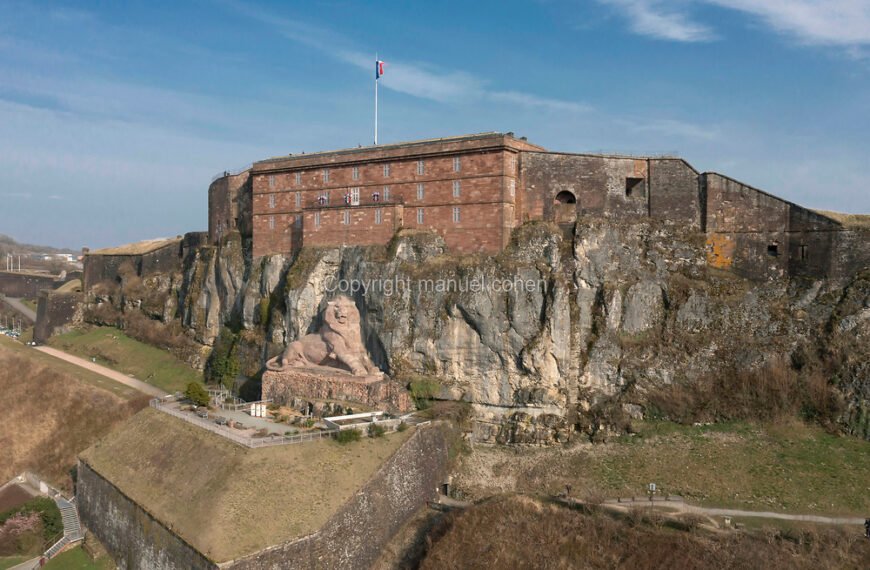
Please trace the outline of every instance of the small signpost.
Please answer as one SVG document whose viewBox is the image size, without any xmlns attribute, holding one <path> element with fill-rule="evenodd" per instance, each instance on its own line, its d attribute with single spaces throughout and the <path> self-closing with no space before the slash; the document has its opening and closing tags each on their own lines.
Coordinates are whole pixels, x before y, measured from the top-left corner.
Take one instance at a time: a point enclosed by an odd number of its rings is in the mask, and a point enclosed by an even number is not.
<svg viewBox="0 0 870 570">
<path fill-rule="evenodd" d="M 649 483 L 648 488 L 649 500 L 652 501 L 654 496 L 657 491 L 657 488 L 655 483 Z"/>
</svg>

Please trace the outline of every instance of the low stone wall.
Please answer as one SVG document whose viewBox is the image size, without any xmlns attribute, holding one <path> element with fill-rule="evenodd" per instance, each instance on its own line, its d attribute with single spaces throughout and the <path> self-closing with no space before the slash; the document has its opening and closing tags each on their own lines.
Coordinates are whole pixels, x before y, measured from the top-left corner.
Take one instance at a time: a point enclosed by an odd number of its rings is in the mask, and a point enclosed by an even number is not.
<svg viewBox="0 0 870 570">
<path fill-rule="evenodd" d="M 421 505 L 434 498 L 447 473 L 448 447 L 445 431 L 438 423 L 414 428 L 415 432 L 380 468 L 373 476 L 318 532 L 259 552 L 240 559 L 216 564 L 195 549 L 83 462 L 79 461 L 76 494 L 80 515 L 84 524 L 105 546 L 121 570 L 248 570 L 325 568 L 358 569 L 369 568 L 377 559 L 386 543 Z"/>
<path fill-rule="evenodd" d="M 84 526 L 100 540 L 115 561 L 120 570 L 215 570 L 217 566 L 124 494 L 116 487 L 79 459 L 76 486 L 76 496 L 80 517 Z"/>
<path fill-rule="evenodd" d="M 291 369 L 283 371 L 266 371 L 262 377 L 262 397 L 282 405 L 286 405 L 295 398 L 307 398 L 325 400 L 335 400 L 358 403 L 373 407 L 385 407 L 393 411 L 406 412 L 415 408 L 407 390 L 399 383 L 386 377 L 379 380 L 365 379 L 347 375 L 322 373 L 300 369 Z"/>
<path fill-rule="evenodd" d="M 40 344 L 44 343 L 52 336 L 66 332 L 74 325 L 82 321 L 82 308 L 83 294 L 75 292 L 64 293 L 42 290 L 38 296 L 37 317 L 32 338 Z"/>
<path fill-rule="evenodd" d="M 16 272 L 0 271 L 0 294 L 10 297 L 17 298 L 35 298 L 42 289 L 55 289 L 70 279 L 62 280 L 57 279 L 56 276 Z"/>
<path fill-rule="evenodd" d="M 385 545 L 415 511 L 427 501 L 434 499 L 446 475 L 448 458 L 448 446 L 444 431 L 439 425 L 418 427 L 410 439 L 389 459 L 360 491 L 315 534 L 235 561 L 220 564 L 219 568 L 230 570 L 300 569 L 368 569 L 376 561 Z"/>
</svg>

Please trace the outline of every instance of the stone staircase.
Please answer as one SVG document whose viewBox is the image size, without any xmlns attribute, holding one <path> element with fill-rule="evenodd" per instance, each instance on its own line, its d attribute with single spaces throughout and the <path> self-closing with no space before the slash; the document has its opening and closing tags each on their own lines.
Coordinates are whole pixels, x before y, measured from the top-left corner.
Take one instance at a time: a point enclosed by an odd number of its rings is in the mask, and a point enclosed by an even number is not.
<svg viewBox="0 0 870 570">
<path fill-rule="evenodd" d="M 64 529 L 64 535 L 44 553 L 44 559 L 49 560 L 61 552 L 69 545 L 84 539 L 84 536 L 75 503 L 75 498 L 69 501 L 57 494 L 54 499 L 60 511 Z"/>
</svg>

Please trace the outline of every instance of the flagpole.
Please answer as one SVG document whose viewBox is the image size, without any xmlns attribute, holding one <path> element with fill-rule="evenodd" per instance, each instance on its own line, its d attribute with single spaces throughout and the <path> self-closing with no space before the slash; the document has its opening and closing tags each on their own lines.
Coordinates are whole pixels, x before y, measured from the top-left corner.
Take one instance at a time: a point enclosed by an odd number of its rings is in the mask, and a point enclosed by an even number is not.
<svg viewBox="0 0 870 570">
<path fill-rule="evenodd" d="M 376 69 L 375 92 L 375 112 L 374 135 L 374 145 L 378 145 L 378 88 L 379 74 L 377 68 L 379 64 L 378 55 L 376 52 Z"/>
</svg>

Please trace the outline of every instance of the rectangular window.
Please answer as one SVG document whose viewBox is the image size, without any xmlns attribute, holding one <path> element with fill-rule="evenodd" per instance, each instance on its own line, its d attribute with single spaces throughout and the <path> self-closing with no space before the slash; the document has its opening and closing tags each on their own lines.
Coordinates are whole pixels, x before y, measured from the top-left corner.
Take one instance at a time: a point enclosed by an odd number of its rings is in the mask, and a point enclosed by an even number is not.
<svg viewBox="0 0 870 570">
<path fill-rule="evenodd" d="M 453 210 L 453 221 L 454 223 L 458 223 L 461 221 L 460 216 L 460 208 L 458 207 L 454 207 Z"/>
<path fill-rule="evenodd" d="M 268 184 L 269 188 L 274 188 L 276 183 L 276 180 L 274 175 L 269 175 L 268 178 Z"/>
<path fill-rule="evenodd" d="M 806 245 L 799 245 L 799 249 L 800 259 L 802 261 L 807 261 L 808 259 L 808 246 Z"/>
<path fill-rule="evenodd" d="M 341 222 L 345 225 L 349 225 L 350 223 L 350 212 L 346 210 L 344 211 L 343 212 L 343 222 Z"/>
<path fill-rule="evenodd" d="M 511 178 L 511 179 L 508 180 L 508 188 L 509 196 L 513 197 L 514 195 L 515 197 L 515 180 Z"/>
<path fill-rule="evenodd" d="M 319 228 L 321 224 L 321 216 L 320 212 L 315 212 L 314 215 L 314 224 L 315 228 Z"/>
<path fill-rule="evenodd" d="M 269 197 L 269 208 L 274 210 L 276 202 L 276 198 L 275 194 L 270 194 Z"/>
<path fill-rule="evenodd" d="M 390 197 L 390 186 L 384 186 L 383 189 L 383 200 L 385 201 L 389 201 Z"/>
<path fill-rule="evenodd" d="M 294 224 L 297 229 L 302 227 L 303 220 L 301 215 L 295 216 L 294 223 Z"/>
<path fill-rule="evenodd" d="M 381 224 L 382 222 L 382 209 L 379 208 L 375 210 L 375 224 Z"/>
<path fill-rule="evenodd" d="M 417 163 L 417 175 L 423 175 L 425 172 L 425 168 L 424 161 L 422 160 L 418 160 Z"/>
<path fill-rule="evenodd" d="M 626 197 L 642 197 L 644 194 L 644 178 L 628 177 L 626 180 Z"/>
<path fill-rule="evenodd" d="M 268 222 L 269 226 L 269 228 L 273 230 L 275 227 L 275 217 L 273 216 L 269 216 Z"/>
<path fill-rule="evenodd" d="M 423 200 L 424 198 L 424 186 L 422 183 L 418 183 L 417 186 L 417 199 L 419 200 Z"/>
<path fill-rule="evenodd" d="M 302 176 L 301 172 L 296 172 L 295 175 L 295 183 L 297 186 L 302 184 L 301 183 Z"/>
<path fill-rule="evenodd" d="M 359 205 L 360 201 L 360 187 L 351 188 L 350 201 L 352 205 Z"/>
<path fill-rule="evenodd" d="M 385 177 L 389 177 L 390 175 L 391 168 L 389 163 L 383 165 L 383 176 Z"/>
<path fill-rule="evenodd" d="M 455 180 L 454 182 L 453 180 L 453 197 L 457 198 L 460 197 L 461 189 L 461 184 L 459 180 Z"/>
<path fill-rule="evenodd" d="M 329 169 L 326 168 L 322 170 L 323 182 L 325 183 L 329 182 L 330 178 L 330 173 Z"/>
<path fill-rule="evenodd" d="M 359 167 L 354 166 L 352 170 L 352 176 L 353 180 L 358 180 L 360 176 Z"/>
<path fill-rule="evenodd" d="M 454 157 L 453 160 L 453 171 L 456 172 L 460 172 L 461 168 L 461 164 L 460 157 Z"/>
<path fill-rule="evenodd" d="M 422 208 L 417 208 L 417 223 L 419 224 L 423 224 L 424 220 L 424 209 Z"/>
<path fill-rule="evenodd" d="M 301 208 L 301 192 L 296 192 L 295 195 L 295 206 L 297 209 Z"/>
<path fill-rule="evenodd" d="M 769 245 L 768 244 L 767 251 L 768 255 L 774 257 L 778 256 L 779 254 L 779 247 L 778 243 L 774 243 Z"/>
</svg>

